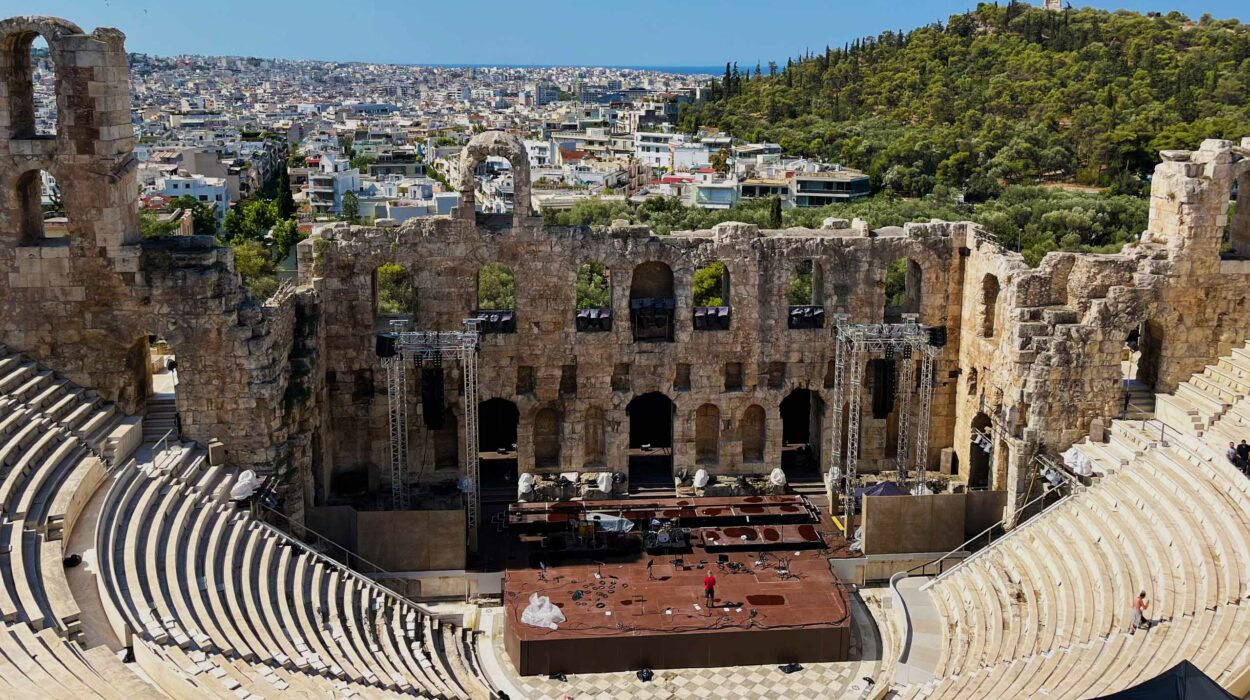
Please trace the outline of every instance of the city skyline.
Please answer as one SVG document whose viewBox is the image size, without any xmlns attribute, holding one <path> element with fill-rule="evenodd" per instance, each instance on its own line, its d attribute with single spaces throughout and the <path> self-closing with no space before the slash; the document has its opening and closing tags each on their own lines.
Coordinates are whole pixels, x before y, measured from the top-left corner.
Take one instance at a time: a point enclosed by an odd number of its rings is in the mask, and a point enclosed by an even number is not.
<svg viewBox="0 0 1250 700">
<path fill-rule="evenodd" d="M 368 41 L 345 42 L 335 34 L 342 27 L 331 20 L 345 8 L 322 0 L 258 4 L 223 0 L 214 13 L 202 13 L 190 24 L 181 6 L 138 0 L 16 0 L 14 10 L 19 13 L 71 16 L 88 31 L 98 26 L 113 26 L 126 33 L 130 51 L 160 55 L 192 54 L 412 65 L 473 66 L 582 66 L 676 68 L 716 68 L 731 60 L 745 66 L 776 61 L 890 30 L 911 30 L 976 6 L 966 0 L 900 0 L 887 9 L 877 5 L 851 6 L 811 1 L 799 2 L 787 13 L 770 13 L 737 2 L 719 3 L 697 0 L 676 5 L 642 1 L 631 14 L 564 0 L 554 0 L 522 7 L 493 0 L 473 0 L 417 9 L 373 6 L 352 7 L 349 20 Z M 1138 11 L 1179 11 L 1196 18 L 1207 12 L 1220 19 L 1250 20 L 1250 6 L 1233 0 L 1098 0 L 1072 5 Z M 611 37 L 597 29 L 611 23 Z"/>
</svg>

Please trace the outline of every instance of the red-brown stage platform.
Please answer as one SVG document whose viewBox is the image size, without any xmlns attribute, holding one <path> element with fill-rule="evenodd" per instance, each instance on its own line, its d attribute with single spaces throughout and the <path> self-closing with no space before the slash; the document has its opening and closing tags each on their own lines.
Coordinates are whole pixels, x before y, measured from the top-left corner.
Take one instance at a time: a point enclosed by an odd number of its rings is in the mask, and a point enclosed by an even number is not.
<svg viewBox="0 0 1250 700">
<path fill-rule="evenodd" d="M 735 532 L 748 524 L 746 517 L 736 523 L 713 513 L 718 528 L 688 527 L 690 544 L 679 550 L 648 553 L 637 549 L 592 555 L 601 565 L 585 556 L 547 567 L 545 574 L 538 568 L 508 569 L 504 584 L 507 651 L 521 675 L 768 664 L 846 660 L 850 640 L 849 596 L 830 568 L 825 550 L 813 548 L 811 524 L 759 524 L 755 516 L 748 525 L 761 533 L 767 529 L 780 535 L 775 542 L 763 537 L 736 551 L 708 551 L 702 544 L 708 532 Z M 520 618 L 534 592 L 550 597 L 568 619 L 555 631 L 523 624 Z M 630 535 L 642 540 L 651 516 L 673 508 L 700 510 L 706 506 L 698 499 L 682 499 L 684 504 L 650 502 L 646 517 Z M 579 503 L 571 529 L 586 528 L 583 513 L 630 511 L 618 501 L 600 510 L 597 503 Z M 706 608 L 702 580 L 711 571 L 717 578 L 715 606 Z M 729 509 L 762 504 L 720 497 L 705 507 Z M 520 504 L 509 516 L 533 516 L 543 511 L 540 504 Z M 791 523 L 792 510 L 774 512 L 779 521 Z M 533 526 L 530 517 L 517 517 L 513 525 Z M 545 504 L 570 513 L 572 504 Z M 537 538 L 530 535 L 516 540 L 534 546 Z M 570 524 L 552 522 L 550 533 Z M 795 505 L 791 496 L 783 504 Z"/>
</svg>

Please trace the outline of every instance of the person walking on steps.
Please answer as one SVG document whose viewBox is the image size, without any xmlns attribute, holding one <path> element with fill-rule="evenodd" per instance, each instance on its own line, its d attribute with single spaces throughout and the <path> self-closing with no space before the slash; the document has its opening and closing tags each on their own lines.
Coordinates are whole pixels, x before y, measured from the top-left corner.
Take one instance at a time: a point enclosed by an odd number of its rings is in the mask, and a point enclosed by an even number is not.
<svg viewBox="0 0 1250 700">
<path fill-rule="evenodd" d="M 1133 601 L 1132 608 L 1132 624 L 1130 628 L 1130 634 L 1134 634 L 1137 629 L 1150 629 L 1152 622 L 1145 616 L 1149 606 L 1145 591 L 1141 591 L 1138 597 Z"/>
</svg>

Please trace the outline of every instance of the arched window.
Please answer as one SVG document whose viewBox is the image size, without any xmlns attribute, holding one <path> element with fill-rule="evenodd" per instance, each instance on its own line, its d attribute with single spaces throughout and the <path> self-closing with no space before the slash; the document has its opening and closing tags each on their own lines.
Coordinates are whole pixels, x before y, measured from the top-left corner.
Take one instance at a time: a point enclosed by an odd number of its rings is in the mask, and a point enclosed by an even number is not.
<svg viewBox="0 0 1250 700">
<path fill-rule="evenodd" d="M 744 463 L 758 463 L 764 461 L 765 437 L 765 413 L 763 408 L 758 405 L 751 405 L 745 411 L 740 423 L 739 430 L 742 447 L 742 457 Z"/>
<path fill-rule="evenodd" d="M 13 32 L 3 40 L 4 61 L 6 65 L 10 129 L 11 137 L 16 139 L 50 138 L 56 135 L 58 126 L 57 79 L 50 48 L 44 36 L 31 30 Z"/>
<path fill-rule="evenodd" d="M 410 275 L 407 270 L 398 264 L 386 263 L 376 269 L 374 275 L 374 289 L 375 315 L 398 315 L 415 318 L 416 310 L 416 292 Z"/>
<path fill-rule="evenodd" d="M 887 269 L 884 281 L 885 293 L 885 304 L 883 318 L 886 323 L 896 323 L 900 321 L 903 314 L 917 314 L 921 313 L 922 272 L 919 264 L 910 259 L 902 258 L 893 262 Z"/>
<path fill-rule="evenodd" d="M 65 231 L 52 231 L 48 223 L 64 216 L 64 212 L 59 191 L 54 180 L 46 172 L 39 170 L 28 170 L 17 178 L 13 195 L 19 217 L 19 235 L 18 244 L 27 246 L 38 245 L 48 238 L 64 238 Z"/>
<path fill-rule="evenodd" d="M 554 408 L 546 407 L 539 410 L 535 415 L 533 427 L 533 440 L 535 459 L 536 468 L 553 468 L 560 466 L 560 424 L 558 412 Z"/>
<path fill-rule="evenodd" d="M 457 211 L 457 217 L 470 221 L 477 221 L 476 204 L 478 186 L 476 173 L 479 165 L 486 163 L 488 158 L 492 156 L 506 160 L 510 165 L 510 174 L 485 183 L 482 189 L 512 208 L 514 223 L 524 220 L 532 215 L 530 172 L 528 154 L 522 141 L 516 136 L 500 131 L 487 131 L 474 136 L 462 151 L 459 166 L 459 184 L 460 201 Z"/>
<path fill-rule="evenodd" d="M 695 412 L 696 463 L 713 465 L 719 463 L 719 451 L 720 413 L 718 407 L 712 404 L 703 404 Z"/>
<path fill-rule="evenodd" d="M 498 263 L 487 263 L 482 266 L 479 272 L 477 285 L 479 310 L 516 310 L 516 289 L 515 280 L 511 271 L 508 267 Z"/>
<path fill-rule="evenodd" d="M 982 321 L 981 328 L 983 337 L 991 338 L 996 335 L 996 320 L 997 306 L 1000 289 L 998 278 L 991 274 L 987 274 L 983 279 L 981 300 L 982 310 Z"/>
</svg>

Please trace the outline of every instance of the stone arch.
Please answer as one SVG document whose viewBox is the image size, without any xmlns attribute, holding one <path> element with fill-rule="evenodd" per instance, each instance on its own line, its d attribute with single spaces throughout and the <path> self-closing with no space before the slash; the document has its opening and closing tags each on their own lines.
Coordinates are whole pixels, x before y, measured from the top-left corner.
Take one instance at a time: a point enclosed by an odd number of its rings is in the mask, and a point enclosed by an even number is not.
<svg viewBox="0 0 1250 700">
<path fill-rule="evenodd" d="M 921 265 L 915 259 L 904 257 L 896 260 L 887 267 L 883 282 L 885 295 L 883 318 L 886 323 L 896 323 L 900 321 L 903 314 L 920 314 L 922 309 L 923 273 Z"/>
<path fill-rule="evenodd" d="M 584 419 L 583 447 L 584 453 L 583 461 L 586 468 L 602 467 L 606 461 L 606 436 L 604 411 L 599 406 L 591 406 L 586 412 Z"/>
<path fill-rule="evenodd" d="M 700 405 L 696 410 L 694 419 L 695 427 L 695 451 L 696 463 L 702 465 L 714 465 L 719 463 L 720 408 L 711 403 Z"/>
<path fill-rule="evenodd" d="M 57 97 L 56 120 L 58 131 L 69 123 L 64 117 L 64 87 L 58 55 L 61 40 L 67 36 L 83 34 L 83 30 L 75 24 L 58 18 L 37 16 L 11 18 L 0 23 L 0 75 L 4 76 L 7 99 L 3 107 L 8 114 L 8 139 L 31 139 L 48 137 L 38 133 L 36 127 L 32 60 L 31 49 L 37 37 L 46 41 L 55 69 L 55 92 Z"/>
<path fill-rule="evenodd" d="M 782 424 L 781 447 L 781 465 L 789 477 L 793 477 L 820 470 L 821 456 L 821 437 L 823 433 L 825 402 L 818 392 L 802 387 L 792 390 L 780 403 L 778 413 Z"/>
<path fill-rule="evenodd" d="M 533 444 L 536 468 L 554 468 L 560 466 L 560 416 L 554 407 L 543 407 L 536 412 L 533 421 Z"/>
<path fill-rule="evenodd" d="M 32 169 L 21 173 L 14 182 L 11 200 L 17 220 L 17 246 L 37 246 L 46 237 L 45 220 L 42 202 L 45 189 L 43 178 L 44 170 Z"/>
<path fill-rule="evenodd" d="M 488 131 L 475 135 L 461 152 L 458 189 L 461 196 L 457 211 L 458 218 L 475 223 L 476 170 L 490 155 L 507 159 L 511 165 L 513 181 L 513 224 L 522 222 L 532 215 L 530 196 L 531 187 L 528 155 L 522 141 L 514 135 L 500 131 Z"/>
<path fill-rule="evenodd" d="M 672 270 L 666 263 L 659 261 L 649 261 L 641 263 L 634 268 L 631 281 L 630 294 L 631 301 L 641 299 L 674 299 L 674 275 Z"/>
<path fill-rule="evenodd" d="M 982 281 L 981 300 L 981 321 L 980 328 L 982 337 L 993 338 L 997 332 L 996 321 L 998 300 L 1001 288 L 998 278 L 992 274 L 986 274 Z"/>
<path fill-rule="evenodd" d="M 745 410 L 739 425 L 739 434 L 742 446 L 742 458 L 744 463 L 762 463 L 764 458 L 766 439 L 766 417 L 764 409 L 757 404 L 753 404 Z"/>
</svg>

